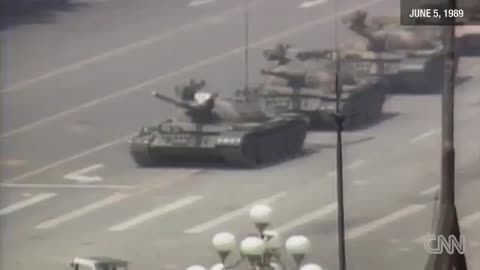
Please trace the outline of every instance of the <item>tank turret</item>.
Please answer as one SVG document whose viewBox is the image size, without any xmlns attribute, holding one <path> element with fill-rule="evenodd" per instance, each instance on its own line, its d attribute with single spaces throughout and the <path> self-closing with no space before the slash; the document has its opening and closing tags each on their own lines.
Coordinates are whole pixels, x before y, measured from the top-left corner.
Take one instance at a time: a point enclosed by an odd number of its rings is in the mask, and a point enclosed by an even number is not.
<svg viewBox="0 0 480 270">
<path fill-rule="evenodd" d="M 368 15 L 367 11 L 359 10 L 343 18 L 342 20 L 350 30 L 367 39 L 368 43 L 367 48 L 372 51 L 382 52 L 386 51 L 405 50 L 430 50 L 435 49 L 438 45 L 432 37 L 437 37 L 437 41 L 440 34 L 433 32 L 429 35 L 419 35 L 419 31 L 414 31 L 405 27 L 398 25 L 394 27 L 376 29 L 370 26 L 365 22 Z"/>
<path fill-rule="evenodd" d="M 274 48 L 270 49 L 266 49 L 263 51 L 263 55 L 267 61 L 271 62 L 275 62 L 276 61 L 279 65 L 283 65 L 288 63 L 292 60 L 288 55 L 289 50 L 291 49 L 291 45 L 279 43 Z"/>
</svg>

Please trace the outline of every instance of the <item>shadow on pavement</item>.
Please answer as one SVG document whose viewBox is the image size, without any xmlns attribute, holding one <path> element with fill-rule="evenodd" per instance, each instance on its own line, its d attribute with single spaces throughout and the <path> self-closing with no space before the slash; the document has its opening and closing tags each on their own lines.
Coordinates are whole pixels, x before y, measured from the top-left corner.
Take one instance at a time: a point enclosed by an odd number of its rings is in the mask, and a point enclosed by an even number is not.
<svg viewBox="0 0 480 270">
<path fill-rule="evenodd" d="M 296 155 L 288 158 L 283 158 L 263 163 L 259 166 L 250 168 L 232 165 L 228 163 L 221 158 L 207 157 L 171 157 L 167 160 L 157 161 L 156 164 L 151 167 L 145 168 L 137 167 L 140 169 L 153 170 L 161 168 L 170 168 L 193 169 L 199 169 L 223 171 L 253 171 L 265 169 L 286 164 L 289 162 L 308 157 L 318 152 L 322 147 L 317 145 L 312 147 L 305 144 L 304 149 Z"/>
<path fill-rule="evenodd" d="M 439 89 L 435 91 L 424 91 L 421 89 L 416 89 L 406 90 L 399 88 L 395 88 L 391 93 L 391 94 L 396 96 L 415 95 L 439 95 L 442 93 L 442 89 Z M 473 77 L 469 75 L 467 76 L 458 76 L 455 81 L 455 87 L 457 88 L 471 80 Z"/>
<path fill-rule="evenodd" d="M 26 0 L 22 1 L 8 0 L 0 0 L 0 31 L 5 30 L 24 25 L 37 24 L 44 24 L 55 23 L 58 12 L 73 12 L 81 8 L 85 8 L 91 5 L 87 3 L 72 3 L 67 0 L 54 0 L 32 1 Z"/>
</svg>

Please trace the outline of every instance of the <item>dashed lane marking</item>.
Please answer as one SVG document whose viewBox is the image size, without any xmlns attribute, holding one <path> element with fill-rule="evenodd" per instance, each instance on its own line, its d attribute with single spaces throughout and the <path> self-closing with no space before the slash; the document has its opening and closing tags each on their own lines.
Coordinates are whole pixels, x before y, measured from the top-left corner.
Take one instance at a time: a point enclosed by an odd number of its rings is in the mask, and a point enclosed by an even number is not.
<svg viewBox="0 0 480 270">
<path fill-rule="evenodd" d="M 138 187 L 139 186 L 131 185 L 105 185 L 83 184 L 43 184 L 23 183 L 0 183 L 0 188 L 54 188 L 58 188 L 85 189 L 134 189 Z"/>
<path fill-rule="evenodd" d="M 110 196 L 104 199 L 88 205 L 58 217 L 43 222 L 34 227 L 37 229 L 49 229 L 57 226 L 63 223 L 67 222 L 85 215 L 89 213 L 105 207 L 125 199 L 130 195 L 119 193 L 115 194 Z"/>
<path fill-rule="evenodd" d="M 111 100 L 140 91 L 155 84 L 165 80 L 208 65 L 214 64 L 227 58 L 244 52 L 244 46 L 242 46 L 220 54 L 183 67 L 174 71 L 169 72 L 141 83 L 137 85 L 111 93 L 111 94 L 95 99 L 64 111 L 27 124 L 4 133 L 0 134 L 0 138 L 4 138 L 12 136 L 16 134 L 30 130 L 37 127 L 62 118 L 74 113 L 85 110 Z M 296 33 L 301 32 L 318 25 L 332 20 L 337 16 L 342 16 L 360 8 L 363 8 L 386 0 L 372 0 L 362 4 L 335 14 L 334 14 L 297 26 L 267 37 L 251 44 L 248 45 L 251 47 L 256 47 L 291 35 Z"/>
<path fill-rule="evenodd" d="M 358 168 L 364 165 L 367 162 L 364 160 L 355 160 L 346 167 L 346 169 L 351 170 Z M 330 177 L 335 177 L 337 174 L 336 170 L 333 170 L 329 172 L 327 176 Z"/>
<path fill-rule="evenodd" d="M 338 16 L 342 16 L 350 13 L 355 10 L 363 8 L 385 1 L 386 0 L 372 0 L 362 4 L 354 6 L 341 12 L 312 21 L 268 37 L 252 44 L 255 47 L 280 39 L 293 34 L 307 30 L 311 28 L 335 19 Z M 136 132 L 128 135 L 94 147 L 72 156 L 49 164 L 36 170 L 30 171 L 6 180 L 3 182 L 13 182 L 25 179 L 64 164 L 82 157 L 84 157 L 102 150 L 124 141 L 135 134 Z M 214 63 L 228 56 L 244 52 L 244 47 L 241 47 L 205 60 L 193 65 L 162 76 L 143 83 L 134 87 L 112 94 L 101 99 L 104 100 L 120 96 L 133 92 L 169 76 L 177 75 L 195 68 Z M 96 99 L 95 103 L 99 103 L 100 101 Z M 90 104 L 91 107 L 94 104 Z"/>
<path fill-rule="evenodd" d="M 440 185 L 435 185 L 437 186 L 434 186 L 425 190 L 421 191 L 419 194 L 421 196 L 426 196 L 431 195 L 439 191 L 440 189 Z"/>
<path fill-rule="evenodd" d="M 189 229 L 185 230 L 185 233 L 192 234 L 201 233 L 217 226 L 228 221 L 243 215 L 248 212 L 253 205 L 260 204 L 270 204 L 285 196 L 287 192 L 280 192 L 268 198 L 262 199 L 246 206 L 213 219 L 208 221 Z"/>
<path fill-rule="evenodd" d="M 436 129 L 431 129 L 423 133 L 416 136 L 409 141 L 413 144 L 419 142 L 432 136 L 439 134 L 440 130 Z"/>
<path fill-rule="evenodd" d="M 381 228 L 390 223 L 407 216 L 418 212 L 426 208 L 426 205 L 417 204 L 413 204 L 396 211 L 388 215 L 381 218 L 360 226 L 352 229 L 347 232 L 346 237 L 347 240 L 352 240 L 363 236 L 377 229 Z"/>
<path fill-rule="evenodd" d="M 470 227 L 475 223 L 479 221 L 480 221 L 480 211 L 471 214 L 461 219 L 463 220 L 460 221 L 460 225 L 466 228 Z"/>
<path fill-rule="evenodd" d="M 15 203 L 4 208 L 0 209 L 0 216 L 3 215 L 9 214 L 27 207 L 43 201 L 48 199 L 56 195 L 55 193 L 42 193 L 19 202 Z"/>
<path fill-rule="evenodd" d="M 0 160 L 0 164 L 1 166 L 12 167 L 17 167 L 22 166 L 26 164 L 26 161 L 24 160 Z"/>
<path fill-rule="evenodd" d="M 64 176 L 65 179 L 72 180 L 77 182 L 84 183 L 98 182 L 103 180 L 103 178 L 97 175 L 91 176 L 84 175 L 87 173 L 104 167 L 104 165 L 102 164 L 94 164 L 96 165 L 89 166 L 75 171 L 68 174 Z"/>
<path fill-rule="evenodd" d="M 309 1 L 305 1 L 301 4 L 300 4 L 299 8 L 310 8 L 318 5 L 323 4 L 327 2 L 327 0 L 313 0 Z"/>
<path fill-rule="evenodd" d="M 113 226 L 108 230 L 117 232 L 118 231 L 123 231 L 135 226 L 139 225 L 152 219 L 169 213 L 182 208 L 195 202 L 203 198 L 203 196 L 190 196 L 185 198 L 181 199 L 169 204 L 154 209 L 148 212 L 142 214 L 131 219 L 114 226 Z"/>
<path fill-rule="evenodd" d="M 215 0 L 193 0 L 195 1 L 191 1 L 188 5 L 190 7 L 195 7 L 207 4 L 211 4 L 215 3 Z"/>
<path fill-rule="evenodd" d="M 354 169 L 360 167 L 366 163 L 366 161 L 364 160 L 355 160 L 355 161 L 351 163 L 351 164 L 347 166 L 347 169 Z"/>
<path fill-rule="evenodd" d="M 10 183 L 18 181 L 37 175 L 46 171 L 53 168 L 60 166 L 69 162 L 89 155 L 110 147 L 114 145 L 123 142 L 127 142 L 125 141 L 137 133 L 132 133 L 128 135 L 114 140 L 103 144 L 101 144 L 69 157 L 49 164 L 43 167 L 24 173 L 9 179 L 5 180 L 4 183 Z"/>
<path fill-rule="evenodd" d="M 303 225 L 304 225 L 328 215 L 337 211 L 337 203 L 331 203 L 319 209 L 293 220 L 285 224 L 280 226 L 274 230 L 280 233 L 284 233 Z"/>
<path fill-rule="evenodd" d="M 369 182 L 364 180 L 356 180 L 352 181 L 352 184 L 355 186 L 363 187 L 369 185 Z"/>
<path fill-rule="evenodd" d="M 81 60 L 50 71 L 36 77 L 15 83 L 8 87 L 0 90 L 0 94 L 18 91 L 42 81 L 73 71 L 78 70 L 86 66 L 120 55 L 124 54 L 130 51 L 149 46 L 164 40 L 172 36 L 188 32 L 200 27 L 211 23 L 212 19 L 218 16 L 218 14 L 216 15 L 207 17 L 199 21 L 184 25 L 176 29 L 170 30 L 158 35 L 152 36 L 126 45 L 122 47 L 116 48 L 99 54 L 86 59 Z M 221 14 L 222 14 L 228 17 L 231 14 L 244 11 L 244 7 L 243 3 Z M 255 1 L 252 5 L 256 5 Z"/>
</svg>

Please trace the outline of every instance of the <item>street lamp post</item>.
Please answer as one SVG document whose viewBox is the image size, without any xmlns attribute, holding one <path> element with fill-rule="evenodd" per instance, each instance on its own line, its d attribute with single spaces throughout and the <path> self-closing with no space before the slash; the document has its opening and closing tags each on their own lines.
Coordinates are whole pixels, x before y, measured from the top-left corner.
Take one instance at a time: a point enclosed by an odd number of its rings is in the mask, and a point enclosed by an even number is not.
<svg viewBox="0 0 480 270">
<path fill-rule="evenodd" d="M 220 262 L 209 268 L 211 270 L 216 270 L 239 269 L 244 261 L 248 261 L 248 268 L 252 270 L 324 270 L 321 266 L 311 263 L 304 263 L 306 257 L 311 251 L 311 244 L 309 239 L 302 235 L 291 236 L 285 242 L 278 232 L 267 229 L 270 224 L 272 209 L 266 205 L 254 205 L 250 211 L 250 217 L 258 231 L 257 235 L 247 237 L 240 242 L 239 249 L 240 258 L 230 265 L 227 260 L 237 247 L 237 239 L 232 233 L 224 232 L 215 234 L 212 240 L 213 246 L 220 258 Z M 293 264 L 289 266 L 286 260 L 282 256 L 283 247 L 292 258 Z M 194 265 L 187 268 L 187 270 L 206 270 L 205 266 Z"/>
</svg>

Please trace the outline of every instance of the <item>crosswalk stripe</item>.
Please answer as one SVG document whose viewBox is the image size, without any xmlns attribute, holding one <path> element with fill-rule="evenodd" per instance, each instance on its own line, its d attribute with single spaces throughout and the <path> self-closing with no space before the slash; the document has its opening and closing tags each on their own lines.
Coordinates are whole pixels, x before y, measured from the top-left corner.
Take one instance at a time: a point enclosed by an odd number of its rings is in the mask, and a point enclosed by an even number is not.
<svg viewBox="0 0 480 270">
<path fill-rule="evenodd" d="M 248 212 L 253 205 L 260 204 L 269 204 L 274 202 L 282 197 L 286 195 L 286 192 L 280 192 L 268 198 L 259 200 L 253 203 L 246 206 L 213 219 L 208 221 L 189 229 L 185 230 L 185 233 L 191 234 L 200 233 L 208 230 L 218 225 L 240 216 Z"/>
<path fill-rule="evenodd" d="M 308 8 L 313 7 L 318 5 L 323 4 L 327 2 L 327 0 L 312 0 L 308 1 L 304 1 L 299 7 L 300 8 Z"/>
<path fill-rule="evenodd" d="M 349 240 L 361 237 L 362 236 L 382 227 L 396 220 L 409 215 L 413 214 L 422 210 L 426 208 L 426 205 L 417 204 L 413 204 L 408 206 L 394 212 L 386 216 L 363 225 L 352 229 L 347 232 L 346 239 Z"/>
<path fill-rule="evenodd" d="M 132 227 L 143 223 L 154 218 L 167 214 L 173 211 L 191 204 L 203 198 L 202 196 L 189 196 L 171 203 L 152 210 L 148 212 L 144 213 L 126 221 L 116 225 L 108 229 L 111 231 L 123 231 Z"/>
<path fill-rule="evenodd" d="M 215 0 L 195 0 L 191 2 L 187 5 L 190 7 L 195 7 L 206 4 L 210 4 L 215 2 Z"/>
<path fill-rule="evenodd" d="M 22 201 L 15 203 L 4 208 L 0 209 L 0 215 L 4 215 L 9 214 L 27 207 L 40 202 L 48 199 L 56 195 L 55 193 L 42 193 Z"/>
<path fill-rule="evenodd" d="M 480 221 L 480 211 L 478 211 L 462 218 L 459 223 L 462 228 L 463 229 L 467 228 L 471 226 L 475 223 L 479 221 Z M 427 240 L 431 233 L 430 231 L 429 233 L 427 233 L 414 239 L 414 243 L 419 244 L 423 244 Z"/>
<path fill-rule="evenodd" d="M 295 228 L 311 222 L 336 211 L 337 209 L 337 203 L 331 203 L 321 208 L 300 217 L 285 224 L 280 226 L 273 230 L 282 233 L 283 233 L 291 230 Z"/>
<path fill-rule="evenodd" d="M 55 227 L 63 223 L 85 215 L 96 210 L 107 206 L 122 200 L 128 197 L 128 194 L 116 193 L 100 201 L 90 204 L 78 209 L 56 218 L 45 221 L 34 227 L 37 229 L 47 229 Z"/>
</svg>

